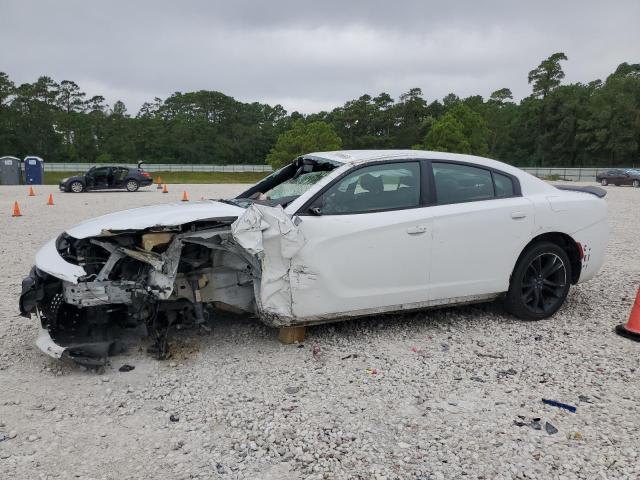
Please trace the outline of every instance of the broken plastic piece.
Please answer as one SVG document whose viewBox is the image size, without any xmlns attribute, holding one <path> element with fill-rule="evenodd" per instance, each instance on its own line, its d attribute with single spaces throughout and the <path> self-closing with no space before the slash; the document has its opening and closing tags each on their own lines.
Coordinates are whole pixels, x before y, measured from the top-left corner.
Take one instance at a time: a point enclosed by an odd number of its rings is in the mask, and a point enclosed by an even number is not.
<svg viewBox="0 0 640 480">
<path fill-rule="evenodd" d="M 575 413 L 577 409 L 576 407 L 571 405 L 559 402 L 554 400 L 546 399 L 542 399 L 543 403 L 544 403 L 548 405 L 553 406 L 567 410 L 573 413 Z"/>
<path fill-rule="evenodd" d="M 550 435 L 552 435 L 558 432 L 558 430 L 555 426 L 548 422 L 545 422 L 545 428 L 546 432 Z"/>
<path fill-rule="evenodd" d="M 134 366 L 127 364 L 123 364 L 119 369 L 120 372 L 129 372 L 135 369 L 135 366 Z"/>
</svg>

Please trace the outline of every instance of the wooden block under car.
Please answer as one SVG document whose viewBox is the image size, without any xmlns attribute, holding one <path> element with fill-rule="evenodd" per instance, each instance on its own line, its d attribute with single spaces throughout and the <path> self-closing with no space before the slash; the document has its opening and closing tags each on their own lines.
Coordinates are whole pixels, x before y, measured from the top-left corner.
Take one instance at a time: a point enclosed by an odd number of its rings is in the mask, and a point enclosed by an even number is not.
<svg viewBox="0 0 640 480">
<path fill-rule="evenodd" d="M 279 335 L 278 337 L 279 341 L 285 344 L 290 344 L 298 342 L 303 342 L 305 337 L 306 327 L 304 326 L 297 326 L 295 327 L 283 327 L 279 329 Z"/>
</svg>

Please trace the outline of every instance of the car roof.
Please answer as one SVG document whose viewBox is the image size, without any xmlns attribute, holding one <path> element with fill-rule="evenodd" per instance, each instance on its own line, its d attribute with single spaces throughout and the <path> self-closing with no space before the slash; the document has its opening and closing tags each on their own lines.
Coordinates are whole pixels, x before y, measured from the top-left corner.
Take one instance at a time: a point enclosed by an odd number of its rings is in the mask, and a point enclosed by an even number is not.
<svg viewBox="0 0 640 480">
<path fill-rule="evenodd" d="M 93 168 L 132 168 L 132 167 L 124 165 L 114 165 L 108 164 L 110 165 L 101 164 L 97 164 L 92 167 Z"/>
<path fill-rule="evenodd" d="M 405 149 L 403 150 L 346 150 L 340 151 L 318 152 L 303 155 L 304 158 L 323 159 L 342 164 L 355 164 L 365 162 L 380 161 L 394 159 L 418 159 L 447 160 L 471 163 L 492 168 L 500 169 L 511 172 L 518 169 L 508 164 L 479 156 L 444 152 L 420 150 Z"/>
</svg>

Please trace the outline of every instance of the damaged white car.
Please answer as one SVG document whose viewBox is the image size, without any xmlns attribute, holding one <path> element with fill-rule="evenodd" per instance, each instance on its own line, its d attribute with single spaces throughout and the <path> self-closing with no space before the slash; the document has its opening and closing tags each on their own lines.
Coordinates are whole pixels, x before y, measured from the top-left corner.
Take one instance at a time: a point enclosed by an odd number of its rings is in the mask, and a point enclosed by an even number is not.
<svg viewBox="0 0 640 480">
<path fill-rule="evenodd" d="M 49 242 L 37 253 L 35 266 L 23 283 L 19 309 L 24 316 L 36 315 L 43 329 L 37 346 L 54 357 L 68 356 L 85 364 L 103 364 L 108 356 L 117 353 L 119 339 L 127 329 L 143 328 L 155 338 L 158 357 L 165 355 L 167 331 L 176 324 L 200 324 L 214 320 L 220 310 L 251 314 L 272 327 L 303 326 L 353 317 L 505 298 L 507 310 L 526 320 L 547 318 L 561 308 L 571 284 L 591 279 L 602 265 L 608 233 L 605 191 L 596 187 L 555 187 L 507 164 L 473 156 L 409 150 L 405 151 L 351 151 L 316 153 L 302 156 L 233 199 L 150 206 L 110 214 L 80 223 Z"/>
</svg>

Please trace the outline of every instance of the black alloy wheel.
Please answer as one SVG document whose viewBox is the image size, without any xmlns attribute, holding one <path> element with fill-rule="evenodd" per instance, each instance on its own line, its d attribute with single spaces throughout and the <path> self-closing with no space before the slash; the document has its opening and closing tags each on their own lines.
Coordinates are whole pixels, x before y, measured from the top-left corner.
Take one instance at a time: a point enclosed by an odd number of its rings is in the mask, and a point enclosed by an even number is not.
<svg viewBox="0 0 640 480">
<path fill-rule="evenodd" d="M 521 294 L 523 302 L 529 310 L 536 314 L 545 314 L 554 308 L 558 301 L 563 301 L 563 294 L 567 281 L 567 271 L 565 266 L 561 259 L 554 253 L 543 253 L 534 258 L 530 263 L 526 271 L 521 284 Z"/>
<path fill-rule="evenodd" d="M 506 297 L 506 306 L 509 311 L 520 318 L 527 320 L 538 320 L 550 317 L 561 307 L 567 296 L 571 281 L 571 267 L 567 253 L 559 246 L 550 242 L 541 242 L 530 247 L 522 256 L 518 262 L 512 276 L 510 288 Z"/>
</svg>

